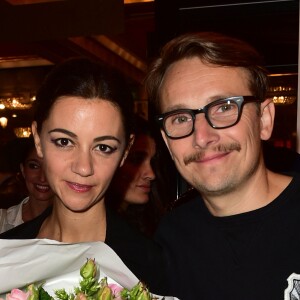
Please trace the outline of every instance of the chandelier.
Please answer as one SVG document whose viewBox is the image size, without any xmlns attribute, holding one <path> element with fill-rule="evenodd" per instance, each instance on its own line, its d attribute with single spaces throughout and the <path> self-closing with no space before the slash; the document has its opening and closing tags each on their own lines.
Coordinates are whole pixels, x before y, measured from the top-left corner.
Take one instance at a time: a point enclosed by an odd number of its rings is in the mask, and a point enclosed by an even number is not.
<svg viewBox="0 0 300 300">
<path fill-rule="evenodd" d="M 26 138 L 30 137 L 31 133 L 31 128 L 29 127 L 18 127 L 14 129 L 14 131 L 15 135 L 19 138 Z"/>
<path fill-rule="evenodd" d="M 273 98 L 273 102 L 277 105 L 289 105 L 294 103 L 297 99 L 297 74 L 290 73 L 292 74 L 274 74 L 270 75 L 271 86 L 269 87 L 268 96 L 272 97 Z"/>
<path fill-rule="evenodd" d="M 31 97 L 28 102 L 28 99 L 22 96 L 18 97 L 0 97 L 0 109 L 2 110 L 6 109 L 13 110 L 26 110 L 32 108 L 32 102 L 35 101 L 35 96 Z"/>
</svg>

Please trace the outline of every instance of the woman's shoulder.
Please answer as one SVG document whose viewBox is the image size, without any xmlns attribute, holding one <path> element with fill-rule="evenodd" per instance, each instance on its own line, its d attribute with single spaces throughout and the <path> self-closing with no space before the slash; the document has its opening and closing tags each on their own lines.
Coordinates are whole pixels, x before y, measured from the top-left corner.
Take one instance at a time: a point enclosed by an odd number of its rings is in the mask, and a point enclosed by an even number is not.
<svg viewBox="0 0 300 300">
<path fill-rule="evenodd" d="M 0 239 L 27 239 L 36 238 L 42 224 L 48 215 L 51 213 L 52 207 L 47 208 L 44 213 L 32 220 L 24 223 L 13 228 L 7 231 L 0 234 Z"/>
<path fill-rule="evenodd" d="M 6 209 L 1 209 L 0 212 L 0 233 L 7 231 L 23 223 L 22 216 L 22 206 L 28 201 L 28 197 L 24 198 L 19 204 L 12 206 Z"/>
<path fill-rule="evenodd" d="M 0 233 L 5 231 L 5 224 L 7 224 L 7 209 L 0 209 Z"/>
<path fill-rule="evenodd" d="M 27 197 L 24 199 L 19 203 L 15 205 L 10 207 L 7 210 L 7 214 L 8 218 L 12 223 L 17 217 L 21 217 L 22 219 L 22 211 L 23 205 L 29 201 L 29 197 Z M 18 226 L 20 224 L 19 222 Z"/>
</svg>

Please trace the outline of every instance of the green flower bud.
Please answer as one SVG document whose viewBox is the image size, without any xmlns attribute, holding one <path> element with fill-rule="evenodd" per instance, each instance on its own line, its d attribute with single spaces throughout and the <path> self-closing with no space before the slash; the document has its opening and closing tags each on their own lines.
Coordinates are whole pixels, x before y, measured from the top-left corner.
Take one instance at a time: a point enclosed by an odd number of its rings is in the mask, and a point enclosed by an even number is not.
<svg viewBox="0 0 300 300">
<path fill-rule="evenodd" d="M 152 297 L 146 286 L 141 282 L 140 282 L 134 286 L 130 291 L 130 294 L 131 298 L 129 299 L 142 300 L 151 300 L 152 298 Z"/>
<path fill-rule="evenodd" d="M 113 294 L 111 289 L 107 286 L 105 286 L 102 290 L 101 294 L 100 294 L 98 299 L 96 300 L 113 300 Z"/>
<path fill-rule="evenodd" d="M 136 300 L 150 300 L 152 299 L 151 295 L 147 289 L 143 290 L 137 297 Z"/>
<path fill-rule="evenodd" d="M 94 259 L 88 259 L 86 263 L 82 266 L 80 270 L 80 274 L 84 279 L 93 278 L 96 276 L 97 268 L 96 264 Z"/>
<path fill-rule="evenodd" d="M 39 300 L 39 293 L 38 288 L 35 287 L 34 284 L 30 284 L 27 288 L 27 291 L 31 292 L 30 293 L 30 295 L 28 299 L 26 300 Z"/>
</svg>

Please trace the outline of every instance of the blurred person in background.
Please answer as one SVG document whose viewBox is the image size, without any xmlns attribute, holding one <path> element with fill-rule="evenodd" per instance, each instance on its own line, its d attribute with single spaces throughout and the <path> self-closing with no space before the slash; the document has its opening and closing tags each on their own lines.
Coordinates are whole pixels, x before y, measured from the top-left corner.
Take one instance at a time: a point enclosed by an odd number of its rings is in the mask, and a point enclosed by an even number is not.
<svg viewBox="0 0 300 300">
<path fill-rule="evenodd" d="M 53 192 L 50 187 L 45 176 L 43 168 L 43 161 L 37 154 L 34 143 L 33 138 L 31 137 L 24 139 L 17 139 L 11 143 L 15 146 L 15 151 L 20 154 L 13 158 L 18 162 L 19 160 L 19 171 L 15 177 L 19 177 L 18 181 L 23 183 L 26 187 L 27 195 L 21 202 L 6 209 L 0 209 L 0 232 L 6 231 L 16 226 L 33 219 L 41 214 L 48 206 L 52 204 Z M 17 186 L 14 185 L 14 188 L 23 190 L 21 183 Z M 15 191 L 16 195 L 19 191 Z"/>
<path fill-rule="evenodd" d="M 19 151 L 21 146 L 15 138 L 14 140 L 3 143 L 0 148 L 0 209 L 5 209 L 19 203 L 27 196 L 28 192 L 20 174 L 20 164 L 21 160 L 20 156 L 23 151 Z"/>
<path fill-rule="evenodd" d="M 143 118 L 137 115 L 135 118 L 135 138 L 127 158 L 122 167 L 118 169 L 112 181 L 108 191 L 108 195 L 106 199 L 107 204 L 120 214 L 128 223 L 138 228 L 144 234 L 148 236 L 152 236 L 160 219 L 164 212 L 164 206 L 160 198 L 157 174 L 159 172 L 158 153 L 156 147 L 156 143 L 153 131 L 150 126 L 149 122 Z"/>
</svg>

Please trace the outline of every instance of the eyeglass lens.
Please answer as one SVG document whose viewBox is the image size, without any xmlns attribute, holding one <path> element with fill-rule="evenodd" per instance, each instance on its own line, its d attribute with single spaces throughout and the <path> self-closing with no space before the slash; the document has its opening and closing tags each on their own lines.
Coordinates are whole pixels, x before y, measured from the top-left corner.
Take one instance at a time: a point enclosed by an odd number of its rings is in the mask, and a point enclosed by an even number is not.
<svg viewBox="0 0 300 300">
<path fill-rule="evenodd" d="M 223 99 L 225 100 L 218 101 L 209 105 L 205 108 L 198 110 L 184 110 L 175 112 L 165 118 L 164 126 L 166 131 L 169 136 L 175 138 L 189 135 L 193 131 L 194 125 L 194 121 L 197 114 L 201 113 L 205 113 L 206 118 L 211 126 L 215 128 L 223 128 L 228 127 L 232 125 L 238 120 L 239 114 L 239 106 L 235 101 L 227 99 Z"/>
</svg>

